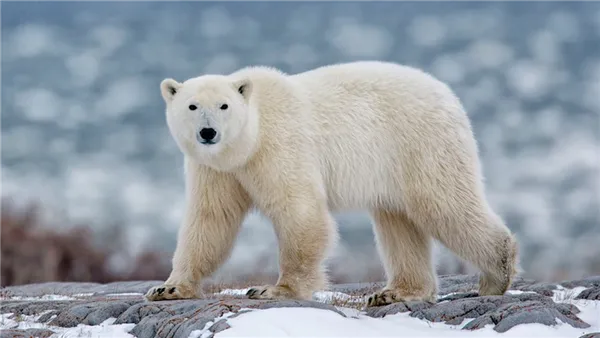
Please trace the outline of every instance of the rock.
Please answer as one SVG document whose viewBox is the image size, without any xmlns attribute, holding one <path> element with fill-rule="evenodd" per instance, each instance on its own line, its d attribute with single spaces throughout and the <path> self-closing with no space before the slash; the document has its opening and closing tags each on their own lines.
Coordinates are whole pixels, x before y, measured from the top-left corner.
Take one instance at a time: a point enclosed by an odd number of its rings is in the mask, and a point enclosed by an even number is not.
<svg viewBox="0 0 600 338">
<path fill-rule="evenodd" d="M 71 295 L 79 293 L 89 293 L 92 289 L 101 285 L 97 283 L 57 282 L 47 282 L 45 283 L 38 283 L 32 284 L 11 286 L 3 288 L 2 290 L 13 296 L 26 296 L 35 297 L 50 294 Z"/>
<path fill-rule="evenodd" d="M 104 284 L 94 283 L 49 282 L 5 287 L 1 290 L 13 296 L 28 296 L 33 297 L 54 294 L 72 296 L 74 295 L 85 294 L 89 296 L 94 296 L 112 294 L 135 293 L 144 294 L 150 288 L 164 282 L 162 281 L 128 281 L 124 282 L 117 282 Z"/>
<path fill-rule="evenodd" d="M 116 300 L 114 301 L 102 301 L 89 303 L 79 304 L 70 307 L 60 312 L 53 320 L 49 322 L 49 325 L 54 325 L 62 327 L 74 327 L 80 324 L 93 325 L 97 325 L 109 318 L 114 317 L 118 317 L 132 305 L 130 304 Z"/>
<path fill-rule="evenodd" d="M 598 300 L 600 300 L 600 286 L 595 286 L 597 287 L 591 287 L 584 290 L 575 298 L 577 299 Z"/>
<path fill-rule="evenodd" d="M 585 334 L 579 337 L 580 338 L 600 338 L 600 332 L 595 332 L 591 333 Z"/>
<path fill-rule="evenodd" d="M 59 311 L 69 306 L 73 302 L 69 301 L 44 301 L 42 302 L 38 301 L 2 301 L 2 307 L 0 307 L 0 313 L 11 313 L 23 315 L 31 315 L 38 314 L 45 311 L 57 310 Z"/>
<path fill-rule="evenodd" d="M 426 302 L 400 302 L 380 307 L 374 307 L 366 308 L 365 312 L 369 316 L 376 318 L 381 318 L 390 315 L 398 313 L 413 311 L 419 311 L 430 307 L 434 305 L 434 304 Z"/>
<path fill-rule="evenodd" d="M 102 284 L 88 283 L 47 283 L 5 288 L 11 290 L 2 294 L 33 297 L 51 293 L 62 295 L 74 295 L 72 300 L 3 300 L 0 312 L 18 315 L 39 315 L 38 322 L 61 327 L 74 327 L 80 324 L 97 325 L 112 317 L 116 318 L 115 324 L 135 324 L 130 333 L 138 338 L 153 337 L 186 338 L 194 331 L 203 329 L 205 337 L 211 337 L 216 333 L 230 328 L 227 320 L 250 311 L 281 307 L 307 307 L 334 312 L 346 318 L 344 313 L 332 305 L 315 301 L 283 300 L 252 300 L 242 296 L 219 295 L 212 298 L 150 302 L 143 298 L 144 291 L 161 282 L 150 281 Z M 548 283 L 543 283 L 516 277 L 510 289 L 524 292 L 497 296 L 478 296 L 478 276 L 456 275 L 439 277 L 439 298 L 436 303 L 420 302 L 395 303 L 390 305 L 363 309 L 366 315 L 377 318 L 404 312 L 415 318 L 454 325 L 460 325 L 467 319 L 472 320 L 461 328 L 467 330 L 476 330 L 490 324 L 498 332 L 505 332 L 517 325 L 528 323 L 537 323 L 545 325 L 554 325 L 560 321 L 577 328 L 589 328 L 588 324 L 577 317 L 579 310 L 576 306 L 564 303 L 555 303 L 551 297 L 558 286 Z M 363 297 L 383 287 L 383 283 L 335 284 L 330 290 L 344 293 L 354 297 Z M 599 300 L 600 286 L 596 285 L 600 277 L 592 277 L 581 280 L 561 283 L 566 287 L 583 286 L 587 288 L 575 298 Z M 3 330 L 1 337 L 29 337 L 29 330 Z M 38 334 L 50 334 L 48 330 Z M 84 293 L 88 296 L 76 295 Z"/>
<path fill-rule="evenodd" d="M 452 293 L 464 293 L 469 292 L 478 291 L 479 276 L 474 275 L 443 275 L 438 277 L 438 295 L 446 295 Z"/>
<path fill-rule="evenodd" d="M 584 322 L 572 313 L 556 307 L 549 307 L 547 303 L 536 301 L 526 301 L 523 302 L 504 304 L 496 309 L 485 314 L 466 324 L 462 329 L 470 330 L 474 330 L 482 328 L 488 324 L 495 324 L 494 330 L 501 333 L 507 331 L 511 328 L 519 324 L 536 323 L 552 326 L 558 324 L 557 319 L 569 324 L 574 327 L 579 328 L 586 328 L 591 326 Z"/>
<path fill-rule="evenodd" d="M 129 308 L 129 304 L 121 302 L 115 302 L 111 303 L 107 302 L 99 306 L 84 319 L 83 324 L 92 325 L 97 325 L 101 323 L 109 318 L 116 318 L 122 313 Z"/>
<path fill-rule="evenodd" d="M 467 292 L 465 293 L 458 293 L 452 294 L 442 297 L 438 299 L 438 302 L 450 301 L 460 299 L 470 298 L 479 296 L 477 292 Z"/>
<path fill-rule="evenodd" d="M 479 329 L 491 323 L 497 332 L 504 332 L 518 324 L 533 323 L 539 323 L 547 325 L 555 325 L 558 319 L 569 324 L 574 327 L 581 328 L 589 327 L 589 325 L 581 320 L 575 315 L 580 312 L 576 307 L 568 304 L 556 304 L 548 297 L 533 293 L 528 293 L 513 295 L 495 296 L 473 297 L 469 292 L 467 298 L 455 298 L 459 295 L 453 295 L 442 299 L 433 306 L 411 312 L 410 316 L 435 322 L 444 322 L 451 325 L 459 325 L 466 319 L 474 318 L 474 320 L 465 325 L 462 329 L 471 330 Z"/>
<path fill-rule="evenodd" d="M 535 292 L 542 295 L 550 297 L 554 295 L 553 290 L 557 290 L 557 286 L 553 284 L 547 283 L 534 283 L 534 284 L 523 286 L 519 288 L 515 288 L 515 290 L 523 291 L 526 292 L 530 291 Z"/>
<path fill-rule="evenodd" d="M 4 330 L 0 331 L 0 338 L 49 338 L 54 332 L 50 330 L 46 329 L 39 329 L 31 328 L 33 329 L 22 330 L 18 329 L 14 329 Z"/>
<path fill-rule="evenodd" d="M 340 284 L 332 285 L 330 289 L 331 291 L 340 292 L 357 296 L 365 296 L 374 292 L 384 287 L 385 283 L 378 282 L 380 283 L 354 283 Z"/>
<path fill-rule="evenodd" d="M 241 307 L 232 300 L 221 301 L 212 299 L 214 300 L 207 300 L 175 301 L 163 302 L 160 306 L 162 311 L 150 316 L 146 317 L 139 322 L 131 332 L 133 334 L 140 338 L 149 337 L 188 337 L 192 331 L 204 329 L 207 324 L 229 312 L 237 312 Z M 148 302 L 151 304 L 160 302 Z"/>
<path fill-rule="evenodd" d="M 149 303 L 141 302 L 130 307 L 125 311 L 116 319 L 115 324 L 119 324 L 130 323 L 138 324 L 142 318 L 156 314 L 162 311 L 162 308 L 157 305 L 153 303 Z"/>
<path fill-rule="evenodd" d="M 121 314 L 114 324 L 131 323 L 137 324 L 130 332 L 138 338 L 151 337 L 188 337 L 192 331 L 205 329 L 206 324 L 210 325 L 209 330 L 214 333 L 228 328 L 226 321 L 217 319 L 228 313 L 236 314 L 243 308 L 264 309 L 278 307 L 309 307 L 332 311 L 344 316 L 346 316 L 333 306 L 313 301 L 296 301 L 286 300 L 282 301 L 266 300 L 252 300 L 245 298 L 232 298 L 228 299 L 207 299 L 146 302 L 135 304 Z M 214 324 L 210 323 L 217 320 Z"/>
<path fill-rule="evenodd" d="M 37 322 L 42 323 L 46 323 L 54 317 L 61 313 L 60 312 L 59 310 L 52 310 L 45 313 L 38 318 Z"/>
<path fill-rule="evenodd" d="M 461 299 L 440 303 L 428 308 L 412 312 L 410 315 L 417 318 L 435 322 L 445 322 L 450 321 L 454 324 L 459 323 L 466 318 L 475 318 L 496 308 L 502 301 L 504 296 L 489 296 L 485 297 L 481 297 Z"/>
<path fill-rule="evenodd" d="M 226 319 L 221 319 L 211 326 L 209 329 L 211 332 L 216 333 L 223 331 L 229 328 L 230 328 L 230 326 L 227 322 Z"/>
<path fill-rule="evenodd" d="M 581 286 L 586 287 L 600 287 L 600 276 L 590 276 L 592 277 L 587 277 L 582 279 L 571 281 L 566 281 L 561 283 L 562 286 L 566 288 L 573 288 Z"/>
<path fill-rule="evenodd" d="M 260 309 L 276 308 L 293 307 L 301 307 L 308 308 L 306 307 L 328 310 L 335 312 L 344 317 L 347 317 L 343 312 L 339 311 L 336 307 L 329 304 L 312 301 L 287 300 L 278 301 L 264 302 L 254 306 L 248 306 L 253 307 Z"/>
<path fill-rule="evenodd" d="M 150 337 L 155 337 L 158 329 L 159 329 L 162 322 L 167 320 L 171 317 L 168 313 L 162 312 L 155 315 L 142 318 L 142 319 L 129 333 L 139 338 Z"/>
</svg>

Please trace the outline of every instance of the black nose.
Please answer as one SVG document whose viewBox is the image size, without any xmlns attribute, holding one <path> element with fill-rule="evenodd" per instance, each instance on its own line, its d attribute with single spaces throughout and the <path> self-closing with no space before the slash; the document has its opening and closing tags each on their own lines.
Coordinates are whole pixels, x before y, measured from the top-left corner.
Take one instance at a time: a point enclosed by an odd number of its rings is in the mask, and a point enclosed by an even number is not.
<svg viewBox="0 0 600 338">
<path fill-rule="evenodd" d="M 215 129 L 211 128 L 204 128 L 199 131 L 200 136 L 203 140 L 210 141 L 214 139 L 217 133 Z"/>
</svg>

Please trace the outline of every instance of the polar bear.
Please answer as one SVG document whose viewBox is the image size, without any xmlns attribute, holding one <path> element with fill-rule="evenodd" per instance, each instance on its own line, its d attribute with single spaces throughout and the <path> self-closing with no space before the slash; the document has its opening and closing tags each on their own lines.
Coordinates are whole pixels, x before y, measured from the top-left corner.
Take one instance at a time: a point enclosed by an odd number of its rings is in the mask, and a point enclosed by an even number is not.
<svg viewBox="0 0 600 338">
<path fill-rule="evenodd" d="M 204 75 L 181 82 L 165 78 L 160 85 L 169 131 L 183 154 L 187 204 L 172 263 L 172 272 L 164 284 L 150 289 L 145 296 L 149 301 L 201 297 L 200 283 L 228 258 L 242 222 L 250 208 L 255 207 L 272 220 L 279 245 L 279 278 L 276 284 L 251 288 L 246 295 L 254 299 L 310 299 L 313 292 L 328 287 L 324 262 L 338 235 L 332 212 L 347 210 L 367 210 L 372 214 L 376 244 L 387 275 L 387 285 L 366 299 L 366 306 L 378 306 L 403 301 L 436 301 L 437 281 L 431 255 L 432 239 L 437 240 L 455 253 L 481 270 L 479 295 L 503 295 L 516 273 L 517 240 L 485 198 L 477 146 L 468 117 L 460 101 L 447 85 L 420 69 L 388 62 L 358 61 L 325 66 L 293 75 L 265 66 L 246 67 L 227 75 Z"/>
</svg>

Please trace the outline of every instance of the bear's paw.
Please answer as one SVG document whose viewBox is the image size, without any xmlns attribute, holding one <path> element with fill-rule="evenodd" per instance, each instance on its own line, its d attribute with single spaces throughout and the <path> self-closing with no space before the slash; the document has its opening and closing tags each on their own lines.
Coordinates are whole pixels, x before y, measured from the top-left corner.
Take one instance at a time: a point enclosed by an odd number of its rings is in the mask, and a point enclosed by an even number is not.
<svg viewBox="0 0 600 338">
<path fill-rule="evenodd" d="M 246 294 L 250 299 L 300 299 L 296 292 L 295 292 L 290 288 L 286 286 L 272 285 L 263 285 L 265 286 L 254 287 L 249 289 Z"/>
<path fill-rule="evenodd" d="M 385 288 L 380 291 L 376 292 L 369 296 L 366 302 L 366 306 L 369 307 L 383 306 L 388 305 L 399 302 L 436 302 L 432 297 L 428 295 L 408 294 L 405 291 Z"/>
<path fill-rule="evenodd" d="M 192 288 L 181 285 L 169 284 L 165 284 L 150 288 L 145 295 L 145 298 L 149 301 L 171 300 L 182 299 L 186 299 L 197 298 L 197 294 L 193 290 Z"/>
</svg>

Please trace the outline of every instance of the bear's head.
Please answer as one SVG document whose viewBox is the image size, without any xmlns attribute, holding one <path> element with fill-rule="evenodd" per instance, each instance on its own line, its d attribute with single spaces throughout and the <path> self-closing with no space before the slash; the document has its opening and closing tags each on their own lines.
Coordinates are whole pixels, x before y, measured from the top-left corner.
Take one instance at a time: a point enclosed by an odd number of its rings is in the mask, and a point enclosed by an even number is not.
<svg viewBox="0 0 600 338">
<path fill-rule="evenodd" d="M 174 139 L 183 153 L 201 163 L 219 169 L 225 170 L 243 164 L 251 154 L 251 145 L 256 144 L 256 114 L 250 103 L 250 97 L 252 93 L 252 82 L 247 78 L 234 78 L 222 75 L 205 75 L 193 78 L 180 83 L 173 79 L 169 78 L 163 80 L 160 85 L 162 96 L 166 104 L 166 114 L 168 127 Z"/>
</svg>

